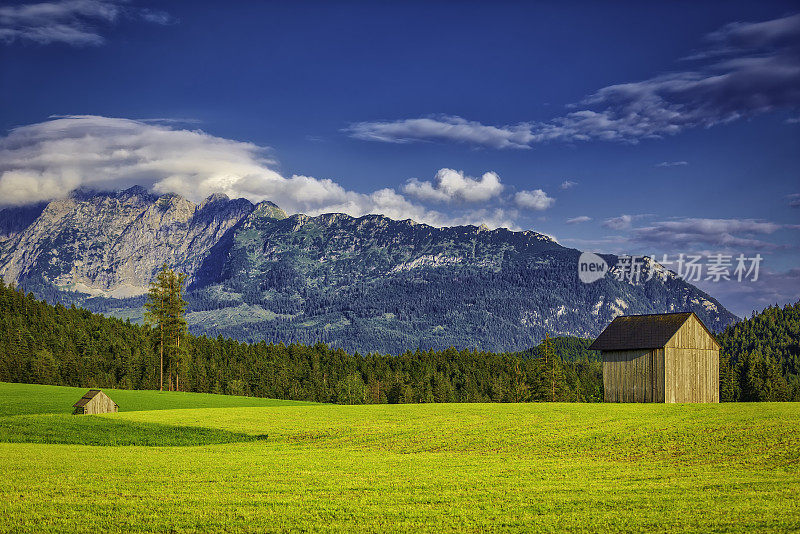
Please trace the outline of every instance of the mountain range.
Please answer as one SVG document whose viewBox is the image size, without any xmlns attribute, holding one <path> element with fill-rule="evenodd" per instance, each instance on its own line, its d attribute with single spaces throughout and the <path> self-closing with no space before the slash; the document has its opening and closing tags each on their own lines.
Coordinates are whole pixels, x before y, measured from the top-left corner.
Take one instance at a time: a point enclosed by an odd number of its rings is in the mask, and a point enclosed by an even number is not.
<svg viewBox="0 0 800 534">
<path fill-rule="evenodd" d="M 337 213 L 319 215 L 287 214 L 272 202 L 256 203 L 215 193 L 198 205 L 176 194 L 155 195 L 138 186 L 119 192 L 75 191 L 64 199 L 0 211 L 0 276 L 50 302 L 75 303 L 104 314 L 140 321 L 149 282 L 164 263 L 187 275 L 187 319 L 193 333 L 229 336 L 242 341 L 325 342 L 351 351 L 397 353 L 414 348 L 475 348 L 492 351 L 516 351 L 535 345 L 547 334 L 594 337 L 619 314 L 693 311 L 713 330 L 720 330 L 738 319 L 708 294 L 671 274 L 633 283 L 608 275 L 589 285 L 579 281 L 577 267 L 580 251 L 564 247 L 543 233 L 470 226 L 436 228 L 409 220 L 397 221 L 377 214 L 355 218 Z M 612 266 L 617 256 L 601 255 Z"/>
</svg>

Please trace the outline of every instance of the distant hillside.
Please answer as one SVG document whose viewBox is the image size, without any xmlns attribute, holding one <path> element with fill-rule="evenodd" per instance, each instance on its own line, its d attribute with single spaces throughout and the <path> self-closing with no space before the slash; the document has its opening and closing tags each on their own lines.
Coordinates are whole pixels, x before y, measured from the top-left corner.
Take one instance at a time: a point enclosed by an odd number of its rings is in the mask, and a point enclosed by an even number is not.
<svg viewBox="0 0 800 534">
<path fill-rule="evenodd" d="M 581 284 L 577 275 L 578 250 L 563 247 L 549 237 L 533 231 L 517 232 L 470 226 L 440 228 L 373 215 L 356 218 L 341 214 L 288 216 L 275 205 L 213 195 L 198 205 L 174 194 L 155 196 L 138 186 L 118 193 L 79 192 L 46 205 L 0 211 L 0 275 L 52 303 L 76 304 L 104 314 L 140 321 L 146 287 L 162 263 L 188 275 L 189 329 L 196 334 L 229 336 L 241 341 L 324 343 L 351 351 L 397 353 L 410 349 L 472 348 L 496 352 L 524 350 L 539 343 L 544 335 L 594 337 L 619 314 L 695 311 L 710 328 L 719 331 L 737 319 L 708 294 L 675 277 L 631 283 L 608 276 L 592 284 Z M 613 266 L 618 258 L 607 254 L 604 258 Z"/>
<path fill-rule="evenodd" d="M 770 306 L 760 313 L 726 328 L 717 338 L 722 346 L 720 378 L 722 399 L 747 401 L 784 400 L 800 401 L 800 302 L 782 307 Z"/>
<path fill-rule="evenodd" d="M 553 400 L 553 393 L 559 401 L 601 401 L 603 397 L 601 369 L 599 362 L 548 360 L 505 354 L 449 349 L 441 351 L 408 351 L 398 356 L 352 354 L 323 345 L 244 344 L 228 339 L 190 336 L 185 343 L 187 354 L 180 371 L 182 391 L 229 394 L 346 404 L 440 402 L 516 402 Z M 157 389 L 159 363 L 155 330 L 73 307 L 51 306 L 0 282 L 0 382 L 34 383 L 69 386 L 132 389 Z M 166 376 L 166 384 L 175 382 Z"/>
</svg>

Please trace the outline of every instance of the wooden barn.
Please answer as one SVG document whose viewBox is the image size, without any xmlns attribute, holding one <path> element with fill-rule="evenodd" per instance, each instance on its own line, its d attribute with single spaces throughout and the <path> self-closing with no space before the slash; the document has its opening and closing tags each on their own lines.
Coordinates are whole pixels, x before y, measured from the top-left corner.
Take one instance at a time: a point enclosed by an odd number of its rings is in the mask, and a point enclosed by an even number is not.
<svg viewBox="0 0 800 534">
<path fill-rule="evenodd" d="M 603 365 L 604 399 L 608 402 L 719 403 L 719 344 L 713 335 L 693 312 L 679 313 L 623 316 L 615 318 L 588 348 L 602 352 Z"/>
<path fill-rule="evenodd" d="M 89 414 L 110 413 L 118 411 L 118 405 L 100 390 L 91 389 L 80 399 L 73 405 L 75 409 L 73 414 Z"/>
</svg>

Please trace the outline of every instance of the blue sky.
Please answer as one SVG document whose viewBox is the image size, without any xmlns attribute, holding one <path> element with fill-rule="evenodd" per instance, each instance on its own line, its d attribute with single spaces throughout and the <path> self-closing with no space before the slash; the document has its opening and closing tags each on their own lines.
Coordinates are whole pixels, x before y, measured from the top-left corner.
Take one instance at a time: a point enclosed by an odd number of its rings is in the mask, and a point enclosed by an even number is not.
<svg viewBox="0 0 800 534">
<path fill-rule="evenodd" d="M 586 2 L 582 3 L 328 2 L 116 2 L 101 0 L 65 0 L 46 3 L 16 2 L 0 4 L 0 203 L 8 205 L 50 199 L 78 186 L 113 189 L 140 183 L 160 192 L 175 191 L 197 200 L 212 192 L 274 201 L 289 211 L 379 213 L 436 224 L 480 224 L 537 230 L 581 250 L 636 254 L 762 254 L 761 279 L 754 283 L 698 283 L 737 314 L 800 298 L 800 13 L 795 2 Z"/>
</svg>

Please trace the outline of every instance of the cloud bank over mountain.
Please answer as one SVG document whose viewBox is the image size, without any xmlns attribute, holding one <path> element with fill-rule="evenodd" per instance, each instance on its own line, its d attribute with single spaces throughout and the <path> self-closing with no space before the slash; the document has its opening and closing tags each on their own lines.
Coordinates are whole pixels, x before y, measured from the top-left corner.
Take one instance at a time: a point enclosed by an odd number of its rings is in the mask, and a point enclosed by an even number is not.
<svg viewBox="0 0 800 534">
<path fill-rule="evenodd" d="M 253 201 L 270 200 L 292 213 L 302 212 L 312 215 L 329 212 L 341 212 L 356 216 L 377 212 L 396 219 L 409 218 L 436 226 L 464 224 L 485 224 L 491 227 L 518 228 L 515 210 L 504 207 L 500 196 L 504 188 L 497 173 L 487 172 L 479 179 L 467 176 L 463 172 L 445 168 L 437 172 L 434 181 L 409 180 L 402 189 L 405 195 L 390 187 L 365 193 L 349 190 L 333 180 L 302 175 L 285 176 L 276 170 L 277 164 L 269 148 L 246 142 L 217 137 L 201 130 L 186 130 L 164 120 L 151 121 L 83 115 L 54 117 L 47 121 L 15 128 L 6 137 L 0 138 L 0 197 L 5 205 L 21 205 L 58 198 L 77 188 L 83 187 L 104 190 L 120 189 L 138 184 L 160 193 L 175 192 L 197 202 L 217 191 L 232 198 L 243 197 Z M 481 205 L 452 214 L 428 207 L 425 203 L 445 203 L 456 200 Z"/>
</svg>

